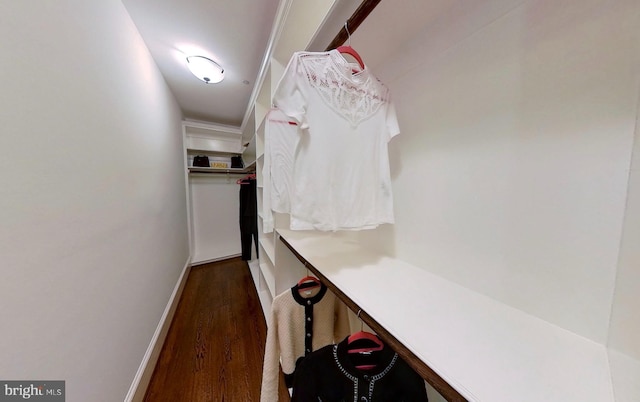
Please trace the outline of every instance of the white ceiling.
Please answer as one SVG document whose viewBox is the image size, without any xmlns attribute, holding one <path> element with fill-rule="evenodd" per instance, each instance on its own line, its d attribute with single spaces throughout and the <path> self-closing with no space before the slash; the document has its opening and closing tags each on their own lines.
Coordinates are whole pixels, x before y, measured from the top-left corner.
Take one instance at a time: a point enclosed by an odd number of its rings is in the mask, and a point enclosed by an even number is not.
<svg viewBox="0 0 640 402">
<path fill-rule="evenodd" d="M 176 98 L 186 119 L 196 120 L 231 126 L 238 128 L 242 125 L 267 47 L 279 0 L 122 0 L 160 70 Z M 441 14 L 466 8 L 463 0 L 402 0 L 402 8 L 394 1 L 381 1 L 352 37 L 352 44 L 375 74 L 375 66 L 418 37 L 420 33 Z M 336 0 L 330 17 L 326 19 L 323 28 L 316 36 L 307 50 L 322 51 L 332 40 L 362 0 Z M 219 63 L 225 70 L 225 78 L 220 84 L 206 84 L 194 77 L 187 68 L 185 57 L 194 54 L 205 56 Z"/>
<path fill-rule="evenodd" d="M 279 0 L 122 0 L 125 6 L 182 109 L 185 118 L 239 127 L 242 123 L 267 45 Z M 225 79 L 219 84 L 206 84 L 193 76 L 186 66 L 186 56 L 195 54 L 205 56 L 219 63 L 225 70 Z"/>
</svg>

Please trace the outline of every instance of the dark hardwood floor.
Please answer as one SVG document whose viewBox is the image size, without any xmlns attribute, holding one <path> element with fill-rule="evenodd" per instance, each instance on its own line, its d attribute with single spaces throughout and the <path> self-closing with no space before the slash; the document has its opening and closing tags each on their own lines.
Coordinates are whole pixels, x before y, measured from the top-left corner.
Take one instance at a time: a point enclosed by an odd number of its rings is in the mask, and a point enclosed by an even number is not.
<svg viewBox="0 0 640 402">
<path fill-rule="evenodd" d="M 247 264 L 239 258 L 235 258 L 192 268 L 145 397 L 145 402 L 160 402 L 164 401 L 179 402 L 248 402 L 259 401 L 266 330 L 265 320 Z M 281 375 L 280 402 L 290 400 Z"/>
</svg>

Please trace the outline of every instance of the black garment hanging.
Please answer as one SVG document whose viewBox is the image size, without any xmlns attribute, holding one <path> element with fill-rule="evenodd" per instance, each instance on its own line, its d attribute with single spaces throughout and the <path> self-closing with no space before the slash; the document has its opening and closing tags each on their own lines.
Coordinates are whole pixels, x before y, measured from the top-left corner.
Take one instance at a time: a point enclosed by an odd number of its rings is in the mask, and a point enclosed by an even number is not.
<svg viewBox="0 0 640 402">
<path fill-rule="evenodd" d="M 375 363 L 374 367 L 364 370 L 358 369 L 354 360 L 354 356 L 349 354 L 349 339 L 348 337 L 336 345 L 329 345 L 307 355 L 300 363 L 295 372 L 292 402 L 315 402 L 319 401 L 330 402 L 352 401 L 356 402 L 428 402 L 424 380 L 389 347 L 385 345 L 382 350 L 377 351 L 369 363 Z"/>
<path fill-rule="evenodd" d="M 278 394 L 280 371 L 284 374 L 286 387 L 291 388 L 297 364 L 308 354 L 327 345 L 332 345 L 336 340 L 343 339 L 350 333 L 348 311 L 345 305 L 323 284 L 319 284 L 319 288 L 305 288 L 298 284 L 276 296 L 273 301 L 269 318 L 263 366 L 263 374 L 260 402 L 273 402 L 278 400 Z"/>
<path fill-rule="evenodd" d="M 240 203 L 239 216 L 240 233 L 241 239 L 242 260 L 246 261 L 251 260 L 251 248 L 252 236 L 255 246 L 257 259 L 259 257 L 257 214 L 256 183 L 255 178 L 247 178 L 237 181 L 240 185 L 239 198 Z"/>
</svg>

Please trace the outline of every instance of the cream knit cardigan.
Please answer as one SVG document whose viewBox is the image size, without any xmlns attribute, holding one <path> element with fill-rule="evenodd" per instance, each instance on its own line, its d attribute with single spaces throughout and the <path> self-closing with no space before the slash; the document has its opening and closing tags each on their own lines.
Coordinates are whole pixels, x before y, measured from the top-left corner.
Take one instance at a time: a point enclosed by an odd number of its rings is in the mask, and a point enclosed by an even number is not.
<svg viewBox="0 0 640 402">
<path fill-rule="evenodd" d="M 268 325 L 263 370 L 260 402 L 278 402 L 279 362 L 285 374 L 292 374 L 295 369 L 296 360 L 300 357 L 305 355 L 305 306 L 296 301 L 292 292 L 297 292 L 297 286 L 275 297 L 273 301 Z M 312 350 L 316 350 L 324 346 L 338 342 L 350 334 L 349 322 L 347 308 L 328 288 L 322 299 L 314 304 L 313 315 Z M 319 288 L 312 293 L 313 294 L 301 296 L 309 300 L 318 294 Z"/>
</svg>

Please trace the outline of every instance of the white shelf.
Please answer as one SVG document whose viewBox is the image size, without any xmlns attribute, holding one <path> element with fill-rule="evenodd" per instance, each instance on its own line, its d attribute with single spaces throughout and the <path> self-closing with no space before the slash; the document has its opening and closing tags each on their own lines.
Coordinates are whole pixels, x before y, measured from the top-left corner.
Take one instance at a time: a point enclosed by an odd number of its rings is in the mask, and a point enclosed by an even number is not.
<svg viewBox="0 0 640 402">
<path fill-rule="evenodd" d="M 260 269 L 259 264 L 259 259 L 249 260 L 248 263 L 249 269 L 255 284 L 256 284 L 256 288 L 258 288 L 259 280 L 259 273 Z"/>
<path fill-rule="evenodd" d="M 259 243 L 267 256 L 269 259 L 271 264 L 275 264 L 275 244 L 272 235 L 268 235 L 260 238 Z"/>
<path fill-rule="evenodd" d="M 329 12 L 335 0 L 322 0 L 308 1 L 294 0 L 289 2 L 290 6 L 287 12 L 287 16 L 284 22 L 273 57 L 278 60 L 281 64 L 286 65 L 292 55 L 293 51 L 306 49 Z"/>
<path fill-rule="evenodd" d="M 257 139 L 255 135 L 254 135 L 247 145 L 242 153 L 242 157 L 246 168 L 246 166 L 255 165 L 257 160 L 256 155 L 257 157 L 256 150 L 256 143 Z"/>
<path fill-rule="evenodd" d="M 242 150 L 241 142 L 242 138 L 242 134 L 237 128 L 206 123 L 189 121 L 183 121 L 183 127 L 185 139 L 185 147 L 188 152 L 208 152 L 222 154 L 240 154 Z"/>
<path fill-rule="evenodd" d="M 220 156 L 229 157 L 238 155 L 240 154 L 236 152 L 218 151 L 213 150 L 209 149 L 203 149 L 187 148 L 186 150 L 188 155 L 196 155 L 201 154 L 211 156 Z"/>
<path fill-rule="evenodd" d="M 218 168 L 196 167 L 188 167 L 189 173 L 217 173 L 240 174 L 245 174 L 251 172 L 251 166 L 243 168 Z"/>
<path fill-rule="evenodd" d="M 256 155 L 258 159 L 264 156 L 264 144 L 265 138 L 266 120 L 267 116 L 265 115 L 261 121 L 259 126 L 256 131 Z"/>
<path fill-rule="evenodd" d="M 274 267 L 267 262 L 263 262 L 265 263 L 260 263 L 260 271 L 262 274 L 270 294 L 272 298 L 276 296 L 276 287 L 275 280 Z"/>
<path fill-rule="evenodd" d="M 272 298 L 270 297 L 268 289 L 258 290 L 258 295 L 263 312 L 263 313 L 268 325 L 269 319 L 271 312 Z"/>
<path fill-rule="evenodd" d="M 607 351 L 604 346 L 466 288 L 405 262 L 366 250 L 340 233 L 301 232 L 279 229 L 280 235 L 308 262 L 416 356 L 469 401 L 498 402 L 566 402 L 570 401 L 591 402 L 613 401 L 612 383 Z"/>
</svg>

